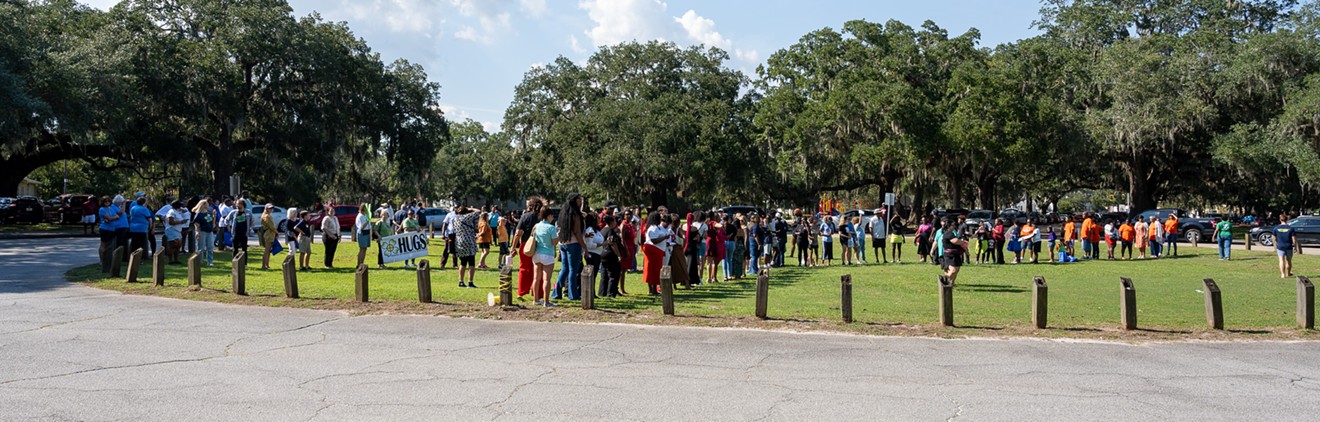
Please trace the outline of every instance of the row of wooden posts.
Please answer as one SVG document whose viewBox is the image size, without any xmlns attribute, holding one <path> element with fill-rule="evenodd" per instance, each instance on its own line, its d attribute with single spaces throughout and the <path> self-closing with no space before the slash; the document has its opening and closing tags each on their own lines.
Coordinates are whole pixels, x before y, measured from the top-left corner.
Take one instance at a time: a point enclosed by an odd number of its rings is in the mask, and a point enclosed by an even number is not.
<svg viewBox="0 0 1320 422">
<path fill-rule="evenodd" d="M 1314 286 L 1306 276 L 1298 276 L 1296 318 L 1300 328 L 1313 329 L 1315 317 Z M 1203 282 L 1207 325 L 1214 329 L 1224 330 L 1223 302 L 1222 291 L 1214 280 L 1206 278 Z M 1136 289 L 1132 279 L 1124 277 L 1120 279 L 1120 298 L 1119 305 L 1121 326 L 1128 330 L 1137 329 Z M 1034 277 L 1032 283 L 1031 319 L 1034 326 L 1044 330 L 1048 325 L 1048 286 L 1044 277 Z M 945 276 L 939 276 L 938 313 L 942 326 L 954 326 L 954 286 Z M 755 317 L 767 319 L 770 271 L 763 271 L 755 281 Z M 231 274 L 232 292 L 237 295 L 246 295 L 246 253 L 240 251 L 233 257 Z M 297 262 L 291 253 L 282 263 L 285 296 L 289 298 L 299 298 Z M 418 299 L 420 303 L 432 303 L 431 268 L 429 261 L 422 259 L 417 267 Z M 660 288 L 663 314 L 675 315 L 671 267 L 663 266 L 660 275 Z M 841 317 L 844 322 L 853 323 L 853 294 L 852 275 L 841 275 Z M 360 302 L 369 302 L 369 271 L 367 265 L 360 265 L 355 271 L 355 299 Z M 590 267 L 582 271 L 581 293 L 583 309 L 595 310 L 593 274 Z M 500 271 L 499 302 L 502 306 L 513 306 L 513 291 L 512 270 L 507 267 Z M 200 255 L 192 254 L 188 260 L 188 282 L 191 287 L 201 287 Z M 157 286 L 163 286 L 165 258 L 162 250 L 152 257 L 152 282 Z M 126 282 L 137 282 L 144 251 L 140 249 L 130 254 Z M 113 251 L 112 277 L 119 277 L 124 246 Z"/>
</svg>

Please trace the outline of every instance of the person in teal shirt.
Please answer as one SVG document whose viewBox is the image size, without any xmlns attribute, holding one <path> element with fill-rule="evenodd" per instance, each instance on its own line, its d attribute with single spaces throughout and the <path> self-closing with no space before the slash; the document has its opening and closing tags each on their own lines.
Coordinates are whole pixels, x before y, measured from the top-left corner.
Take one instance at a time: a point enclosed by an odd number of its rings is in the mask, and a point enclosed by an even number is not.
<svg viewBox="0 0 1320 422">
<path fill-rule="evenodd" d="M 534 280 L 532 286 L 532 293 L 536 304 L 548 307 L 555 305 L 549 301 L 549 294 L 551 290 L 551 275 L 554 269 L 555 255 L 558 245 L 559 230 L 554 223 L 556 215 L 549 207 L 541 208 L 540 214 L 541 222 L 536 224 L 533 229 L 533 235 L 535 246 L 535 252 L 532 258 L 535 267 Z"/>
<path fill-rule="evenodd" d="M 127 221 L 131 246 L 129 252 L 140 249 L 145 250 L 147 249 L 148 238 L 151 234 L 153 215 L 152 211 L 145 206 L 146 198 L 138 198 L 129 210 Z"/>
<path fill-rule="evenodd" d="M 1225 219 L 1220 219 L 1215 225 L 1216 240 L 1217 240 L 1219 247 L 1219 260 L 1230 260 L 1231 256 L 1232 235 L 1231 230 L 1231 224 Z"/>
</svg>

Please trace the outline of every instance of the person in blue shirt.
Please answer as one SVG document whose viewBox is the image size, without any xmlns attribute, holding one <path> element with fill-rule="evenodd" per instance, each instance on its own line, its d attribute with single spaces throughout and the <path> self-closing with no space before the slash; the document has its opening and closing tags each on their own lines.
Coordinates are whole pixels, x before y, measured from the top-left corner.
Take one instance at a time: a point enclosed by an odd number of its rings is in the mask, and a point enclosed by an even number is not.
<svg viewBox="0 0 1320 422">
<path fill-rule="evenodd" d="M 140 249 L 147 250 L 148 246 L 148 235 L 152 232 L 153 214 L 151 210 L 145 206 L 146 198 L 138 198 L 129 209 L 127 221 L 131 246 L 129 249 L 130 253 Z"/>
<path fill-rule="evenodd" d="M 1281 278 L 1285 278 L 1292 277 L 1292 260 L 1295 238 L 1293 229 L 1288 224 L 1289 216 L 1286 214 L 1280 214 L 1280 224 L 1272 230 L 1279 259 L 1279 266 Z"/>
<path fill-rule="evenodd" d="M 101 258 L 102 272 L 109 273 L 111 269 L 113 251 L 117 246 L 115 245 L 116 239 L 115 228 L 117 224 L 116 221 L 123 218 L 119 211 L 119 207 L 114 206 L 108 196 L 102 196 L 100 199 L 100 207 L 98 211 L 98 218 L 100 222 L 99 228 L 101 240 L 99 250 L 99 257 Z"/>
<path fill-rule="evenodd" d="M 129 235 L 128 212 L 131 205 L 122 195 L 116 195 L 109 210 L 120 217 L 113 222 L 115 237 L 115 244 L 114 248 L 123 247 L 128 251 L 129 243 Z M 125 253 L 124 259 L 127 260 L 129 254 Z"/>
<path fill-rule="evenodd" d="M 833 255 L 833 241 L 834 227 L 831 216 L 821 217 L 820 232 L 822 246 L 824 250 L 822 256 L 823 265 L 827 266 L 832 265 Z"/>
</svg>

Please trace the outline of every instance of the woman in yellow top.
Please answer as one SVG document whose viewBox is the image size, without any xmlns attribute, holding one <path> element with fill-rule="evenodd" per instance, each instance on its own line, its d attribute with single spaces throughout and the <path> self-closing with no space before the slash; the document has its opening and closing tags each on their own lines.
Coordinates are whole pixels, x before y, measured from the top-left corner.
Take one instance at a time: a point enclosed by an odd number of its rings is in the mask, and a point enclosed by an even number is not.
<svg viewBox="0 0 1320 422">
<path fill-rule="evenodd" d="M 494 237 L 493 231 L 489 224 L 489 214 L 483 212 L 479 218 L 477 229 L 477 241 L 481 254 L 479 269 L 487 269 L 486 261 L 489 254 L 492 241 Z"/>
<path fill-rule="evenodd" d="M 277 228 L 272 215 L 274 206 L 269 203 L 265 205 L 263 213 L 261 217 L 261 231 L 260 240 L 263 248 L 262 270 L 270 270 L 269 263 L 271 254 L 271 250 L 278 234 Z"/>
</svg>

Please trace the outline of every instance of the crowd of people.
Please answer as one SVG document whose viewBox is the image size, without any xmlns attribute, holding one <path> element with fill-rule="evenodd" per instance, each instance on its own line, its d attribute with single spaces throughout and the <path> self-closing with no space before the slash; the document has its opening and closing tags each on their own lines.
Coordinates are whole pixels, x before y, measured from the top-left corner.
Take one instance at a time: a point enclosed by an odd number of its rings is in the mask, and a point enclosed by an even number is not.
<svg viewBox="0 0 1320 422">
<path fill-rule="evenodd" d="M 730 214 L 720 210 L 694 211 L 681 216 L 661 206 L 650 212 L 641 208 L 622 208 L 611 203 L 593 209 L 582 195 L 570 194 L 557 210 L 540 195 L 528 198 L 523 209 L 502 214 L 498 207 L 473 208 L 459 203 L 439 224 L 427 223 L 422 200 L 406 201 L 396 210 L 387 204 L 361 204 L 352 227 L 341 227 L 333 206 L 318 204 L 311 208 L 323 213 L 314 227 L 309 210 L 290 209 L 277 224 L 272 203 L 254 209 L 244 194 L 237 198 L 196 197 L 187 202 L 166 196 L 158 208 L 140 191 L 130 200 L 121 195 L 99 198 L 100 257 L 103 271 L 110 272 L 113 250 L 120 246 L 154 255 L 157 251 L 157 230 L 167 262 L 180 265 L 180 254 L 196 252 L 204 265 L 213 266 L 215 251 L 229 249 L 246 254 L 253 240 L 261 247 L 261 270 L 270 270 L 270 257 L 287 248 L 301 271 L 312 270 L 311 246 L 319 232 L 324 248 L 323 267 L 332 269 L 340 241 L 345 232 L 358 247 L 356 265 L 364 265 L 373 243 L 393 234 L 423 232 L 445 239 L 439 269 L 447 269 L 451 259 L 459 274 L 458 287 L 474 288 L 477 269 L 486 269 L 493 248 L 497 248 L 497 267 L 503 268 L 518 260 L 517 296 L 524 300 L 529 293 L 536 305 L 553 306 L 556 299 L 581 300 L 583 268 L 591 268 L 591 292 L 600 297 L 627 295 L 626 280 L 628 273 L 640 273 L 648 294 L 659 295 L 660 269 L 669 266 L 672 283 L 687 286 L 725 282 L 784 265 L 787 256 L 803 267 L 836 265 L 835 243 L 839 245 L 838 265 L 901 264 L 910 232 L 919 262 L 938 265 L 949 282 L 955 284 L 961 267 L 968 264 L 1038 263 L 1068 263 L 1083 260 L 1138 260 L 1177 256 L 1180 227 L 1176 214 L 1165 219 L 1104 220 L 1092 213 L 1077 214 L 1057 228 L 1031 219 L 1001 219 L 968 225 L 965 216 L 921 215 L 911 231 L 901 215 L 882 206 L 865 216 L 841 217 L 796 209 L 786 213 L 756 212 Z M 1292 234 L 1285 228 L 1275 233 L 1282 277 L 1291 277 Z M 1221 260 L 1231 260 L 1231 223 L 1216 220 L 1214 230 Z M 377 248 L 377 268 L 386 268 L 382 252 Z M 416 260 L 404 261 L 404 268 L 415 268 Z"/>
</svg>

